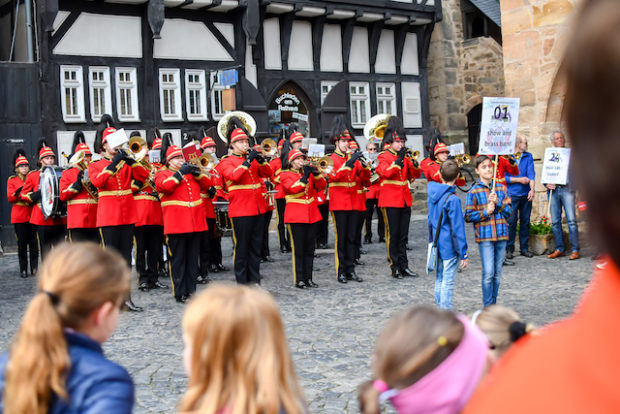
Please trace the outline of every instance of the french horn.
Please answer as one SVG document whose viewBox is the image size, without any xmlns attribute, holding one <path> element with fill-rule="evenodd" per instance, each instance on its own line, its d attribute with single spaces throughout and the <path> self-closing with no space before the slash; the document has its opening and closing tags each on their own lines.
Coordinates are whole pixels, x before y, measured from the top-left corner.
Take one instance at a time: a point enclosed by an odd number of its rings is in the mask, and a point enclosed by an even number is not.
<svg viewBox="0 0 620 414">
<path fill-rule="evenodd" d="M 380 141 L 383 139 L 389 118 L 393 115 L 389 114 L 382 113 L 374 116 L 369 119 L 366 123 L 364 127 L 364 135 L 367 140 L 370 141 L 376 138 Z"/>
<path fill-rule="evenodd" d="M 218 135 L 222 141 L 228 144 L 228 125 L 230 118 L 237 117 L 241 122 L 246 129 L 250 136 L 254 136 L 257 128 L 255 119 L 249 114 L 245 112 L 241 111 L 232 111 L 226 113 L 219 121 L 217 127 L 217 131 Z"/>
</svg>

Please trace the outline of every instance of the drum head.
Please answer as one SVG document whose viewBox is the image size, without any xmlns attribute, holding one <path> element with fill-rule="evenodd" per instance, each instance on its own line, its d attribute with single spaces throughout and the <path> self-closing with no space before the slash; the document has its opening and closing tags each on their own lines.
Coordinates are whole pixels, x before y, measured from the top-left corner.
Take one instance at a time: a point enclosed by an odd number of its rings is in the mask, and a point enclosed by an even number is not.
<svg viewBox="0 0 620 414">
<path fill-rule="evenodd" d="M 62 169 L 56 166 L 45 166 L 42 171 L 40 177 L 40 183 L 39 188 L 41 192 L 41 210 L 46 219 L 56 215 L 59 202 L 59 180 Z"/>
</svg>

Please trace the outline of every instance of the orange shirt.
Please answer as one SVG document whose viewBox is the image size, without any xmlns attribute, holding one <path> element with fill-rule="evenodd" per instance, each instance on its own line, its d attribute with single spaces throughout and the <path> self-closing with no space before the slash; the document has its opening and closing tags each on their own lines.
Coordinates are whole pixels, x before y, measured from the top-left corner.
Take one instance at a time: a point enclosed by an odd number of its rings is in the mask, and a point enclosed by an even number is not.
<svg viewBox="0 0 620 414">
<path fill-rule="evenodd" d="M 539 333 L 519 341 L 501 359 L 481 384 L 463 413 L 620 413 L 620 393 L 618 389 L 620 368 L 620 330 L 615 325 L 620 315 L 620 271 L 610 260 L 603 270 L 596 271 L 574 314 L 567 319 L 549 326 Z"/>
</svg>

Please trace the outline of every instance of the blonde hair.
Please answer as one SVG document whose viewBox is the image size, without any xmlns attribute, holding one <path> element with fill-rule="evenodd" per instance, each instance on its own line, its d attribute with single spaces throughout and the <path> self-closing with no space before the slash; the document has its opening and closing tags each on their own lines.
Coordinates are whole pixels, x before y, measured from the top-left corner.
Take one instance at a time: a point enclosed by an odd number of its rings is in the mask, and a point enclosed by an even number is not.
<svg viewBox="0 0 620 414">
<path fill-rule="evenodd" d="M 221 410 L 233 414 L 278 414 L 282 408 L 287 414 L 296 414 L 304 412 L 304 398 L 296 377 L 278 308 L 269 294 L 261 290 L 244 286 L 214 285 L 206 290 L 193 300 L 187 309 L 183 321 L 184 336 L 191 348 L 191 364 L 188 389 L 180 404 L 180 411 L 213 414 Z"/>
<path fill-rule="evenodd" d="M 494 356 L 497 359 L 503 355 L 515 341 L 525 334 L 534 330 L 533 326 L 522 322 L 518 313 L 511 309 L 498 305 L 490 305 L 479 312 L 473 320 L 477 326 L 481 329 L 488 339 L 491 352 Z"/>
<path fill-rule="evenodd" d="M 415 383 L 429 373 L 443 362 L 459 344 L 464 334 L 464 327 L 462 323 L 452 312 L 433 307 L 423 306 L 415 306 L 398 314 L 391 319 L 382 331 L 376 343 L 372 368 L 374 377 L 383 380 L 391 388 L 403 389 Z M 380 412 L 378 403 L 379 391 L 373 388 L 372 381 L 361 384 L 359 398 L 362 414 L 376 414 Z"/>
<path fill-rule="evenodd" d="M 108 301 L 119 305 L 130 288 L 130 273 L 122 257 L 111 250 L 105 250 L 93 243 L 75 243 L 61 245 L 52 250 L 42 263 L 38 275 L 38 290 L 25 312 L 20 328 L 12 344 L 6 371 L 6 384 L 3 397 L 5 414 L 18 413 L 41 414 L 47 413 L 54 393 L 61 398 L 67 399 L 66 380 L 71 364 L 64 335 L 63 328 L 79 329 L 92 312 Z"/>
</svg>

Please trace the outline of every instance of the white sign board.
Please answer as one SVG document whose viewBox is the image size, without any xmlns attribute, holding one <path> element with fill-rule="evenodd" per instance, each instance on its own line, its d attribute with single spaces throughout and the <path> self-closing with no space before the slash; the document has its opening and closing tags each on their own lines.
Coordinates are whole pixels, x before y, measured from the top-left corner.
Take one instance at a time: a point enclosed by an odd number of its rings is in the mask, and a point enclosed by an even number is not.
<svg viewBox="0 0 620 414">
<path fill-rule="evenodd" d="M 560 148 L 552 147 L 546 149 L 545 152 L 543 165 L 541 182 L 545 184 L 553 184 L 566 185 L 568 178 L 568 172 L 571 148 Z"/>
<path fill-rule="evenodd" d="M 460 142 L 462 143 L 458 143 L 447 146 L 450 152 L 450 156 L 452 156 L 461 155 L 465 153 L 465 150 L 464 143 Z"/>
<path fill-rule="evenodd" d="M 321 157 L 325 155 L 325 145 L 321 144 L 310 144 L 308 148 L 308 156 L 311 157 Z"/>
<path fill-rule="evenodd" d="M 495 98 L 483 97 L 483 103 L 479 147 L 479 153 L 487 155 L 509 155 L 514 153 L 518 123 L 520 100 L 519 98 L 503 98 L 499 97 Z"/>
</svg>

